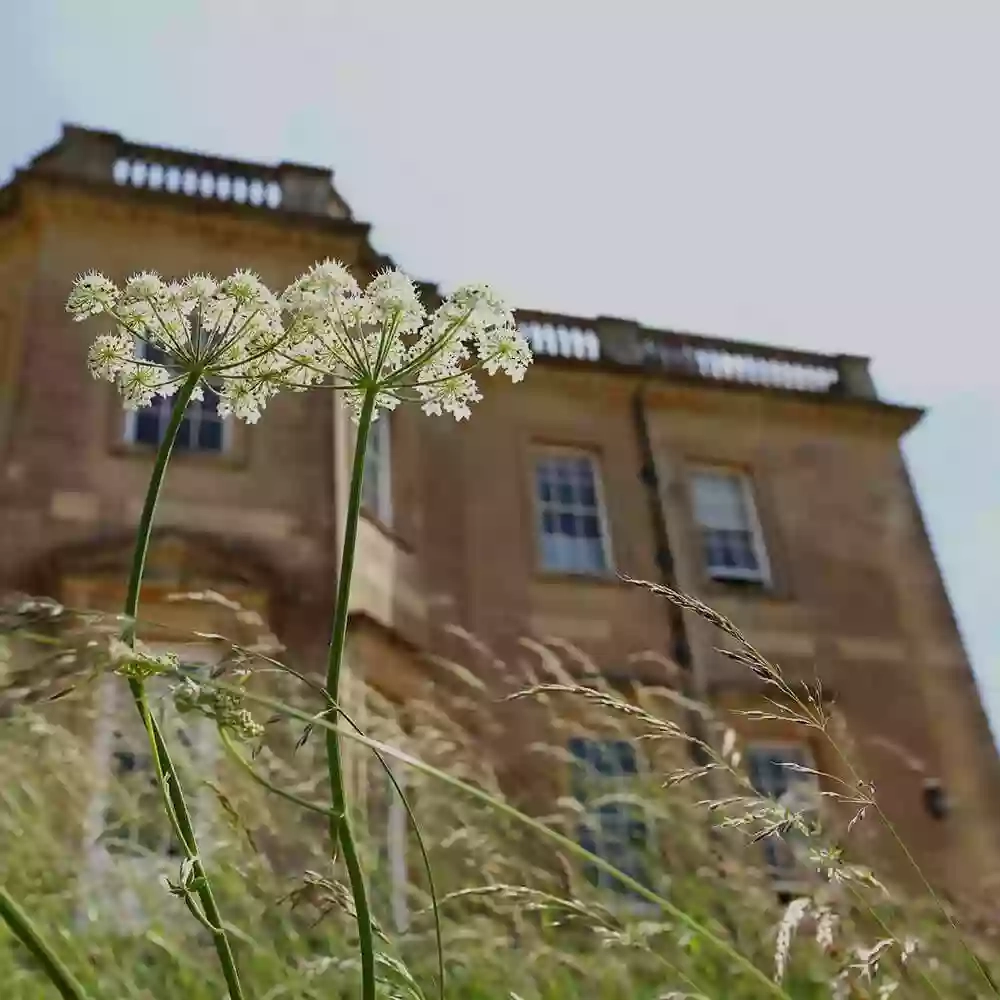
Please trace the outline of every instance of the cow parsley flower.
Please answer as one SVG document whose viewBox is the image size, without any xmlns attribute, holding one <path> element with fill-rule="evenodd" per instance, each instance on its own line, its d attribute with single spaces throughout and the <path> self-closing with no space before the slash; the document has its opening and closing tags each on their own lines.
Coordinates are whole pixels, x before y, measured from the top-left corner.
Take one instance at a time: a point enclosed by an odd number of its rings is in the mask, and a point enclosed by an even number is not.
<svg viewBox="0 0 1000 1000">
<path fill-rule="evenodd" d="M 275 296 L 251 272 L 239 271 L 219 282 L 206 275 L 194 275 L 182 282 L 167 283 L 151 271 L 134 274 L 121 290 L 101 274 L 90 273 L 78 278 L 67 301 L 67 309 L 77 321 L 106 314 L 115 324 L 115 332 L 98 335 L 89 352 L 88 367 L 95 378 L 116 382 L 127 408 L 135 409 L 149 404 L 155 395 L 169 396 L 195 371 L 202 378 L 195 395 L 197 399 L 207 386 L 219 394 L 219 411 L 255 423 L 267 401 L 280 387 L 287 360 L 277 351 L 287 338 L 281 322 L 281 309 Z"/>
<path fill-rule="evenodd" d="M 412 281 L 398 270 L 386 270 L 375 276 L 363 292 L 341 263 L 329 259 L 308 271 L 281 294 L 281 303 L 287 312 L 294 346 L 288 353 L 299 366 L 294 378 L 302 385 L 325 383 L 343 390 L 356 416 L 366 393 L 374 390 L 376 409 L 393 409 L 401 402 L 415 400 L 430 414 L 450 413 L 459 420 L 469 417 L 469 404 L 482 399 L 472 372 L 480 367 L 492 376 L 501 370 L 514 381 L 520 381 L 533 358 L 527 342 L 517 329 L 512 312 L 487 285 L 467 285 L 457 290 L 429 318 Z"/>
<path fill-rule="evenodd" d="M 98 272 L 88 272 L 78 279 L 70 296 L 67 309 L 79 319 L 108 312 L 112 309 L 120 296 L 120 292 L 114 284 Z"/>
</svg>

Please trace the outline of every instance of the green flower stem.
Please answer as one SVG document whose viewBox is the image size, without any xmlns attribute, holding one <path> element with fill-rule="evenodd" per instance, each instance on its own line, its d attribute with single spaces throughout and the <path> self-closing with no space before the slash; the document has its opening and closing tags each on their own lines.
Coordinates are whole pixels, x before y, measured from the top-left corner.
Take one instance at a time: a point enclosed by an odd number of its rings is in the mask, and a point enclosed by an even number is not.
<svg viewBox="0 0 1000 1000">
<path fill-rule="evenodd" d="M 124 613 L 127 618 L 134 620 L 137 614 L 142 581 L 157 503 L 169 460 L 188 404 L 201 377 L 201 373 L 195 369 L 188 377 L 176 394 L 169 422 L 156 454 L 138 526 L 126 597 Z M 134 621 L 130 621 L 126 628 L 124 640 L 134 644 L 135 632 Z"/>
<path fill-rule="evenodd" d="M 205 916 L 211 926 L 215 947 L 231 1000 L 245 1000 L 233 953 L 206 871 L 201 862 L 195 833 L 178 775 L 159 727 L 149 708 L 144 681 L 132 678 L 128 681 L 133 699 L 149 738 L 158 782 L 165 799 L 166 810 L 186 855 L 193 863 L 192 875 Z M 170 419 L 156 455 L 138 527 L 124 610 L 127 622 L 122 639 L 135 646 L 135 624 L 143 575 L 157 503 L 168 463 L 188 404 L 201 377 L 201 371 L 193 370 L 175 397 Z"/>
<path fill-rule="evenodd" d="M 54 952 L 28 916 L 2 885 L 0 885 L 0 916 L 43 967 L 45 974 L 65 1000 L 87 1000 L 87 994 L 82 986 Z"/>
<path fill-rule="evenodd" d="M 204 685 L 221 691 L 239 692 L 248 700 L 288 717 L 340 733 L 348 738 L 448 785 L 537 833 L 569 854 L 605 872 L 639 896 L 658 907 L 723 954 L 740 970 L 756 981 L 770 995 L 785 1000 L 793 1000 L 786 990 L 772 979 L 732 944 L 678 906 L 620 870 L 605 859 L 593 853 L 540 820 L 530 816 L 499 798 L 399 749 L 356 732 L 338 729 L 322 715 L 310 714 L 274 698 L 223 682 L 208 680 Z"/>
<path fill-rule="evenodd" d="M 402 803 L 418 847 L 427 879 L 433 917 L 438 970 L 438 993 L 441 1000 L 445 999 L 445 974 L 439 904 L 432 866 L 419 823 L 406 794 L 387 761 L 376 749 L 373 754 Z M 230 751 L 239 756 L 240 764 L 249 771 L 255 780 L 277 794 L 310 810 L 329 816 L 332 809 L 328 806 L 315 804 L 278 787 L 260 776 L 240 754 L 230 735 L 224 731 L 221 736 Z M 292 676 L 323 698 L 332 709 L 337 709 L 322 685 L 291 667 L 263 654 L 255 654 L 275 668 Z M 338 713 L 356 733 L 364 735 L 362 729 L 341 706 Z"/>
<path fill-rule="evenodd" d="M 373 931 L 365 881 L 352 830 L 347 805 L 340 741 L 336 727 L 330 727 L 325 734 L 332 809 L 329 825 L 331 853 L 335 856 L 339 845 L 343 852 L 356 912 L 362 973 L 362 1000 L 375 1000 L 375 972 Z M 338 705 L 340 678 L 346 637 L 350 591 L 354 565 L 359 517 L 361 510 L 365 452 L 374 412 L 377 389 L 373 386 L 366 389 L 357 430 L 332 632 L 329 650 L 326 691 L 333 705 Z M 336 721 L 336 708 L 333 712 Z"/>
</svg>

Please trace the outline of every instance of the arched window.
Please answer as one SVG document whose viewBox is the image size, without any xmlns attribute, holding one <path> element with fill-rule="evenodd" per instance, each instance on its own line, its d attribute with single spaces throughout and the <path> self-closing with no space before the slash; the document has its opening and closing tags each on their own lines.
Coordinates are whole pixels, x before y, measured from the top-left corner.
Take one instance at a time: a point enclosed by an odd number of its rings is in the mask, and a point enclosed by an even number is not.
<svg viewBox="0 0 1000 1000">
<path fill-rule="evenodd" d="M 639 760 L 634 744 L 624 739 L 601 740 L 575 737 L 568 742 L 572 759 L 571 792 L 583 808 L 576 830 L 577 839 L 581 846 L 645 887 L 652 885 L 656 861 L 653 825 L 647 809 L 635 791 L 639 773 Z M 584 866 L 585 876 L 595 885 L 637 902 L 643 901 L 639 894 L 600 866 L 591 863 Z"/>
</svg>

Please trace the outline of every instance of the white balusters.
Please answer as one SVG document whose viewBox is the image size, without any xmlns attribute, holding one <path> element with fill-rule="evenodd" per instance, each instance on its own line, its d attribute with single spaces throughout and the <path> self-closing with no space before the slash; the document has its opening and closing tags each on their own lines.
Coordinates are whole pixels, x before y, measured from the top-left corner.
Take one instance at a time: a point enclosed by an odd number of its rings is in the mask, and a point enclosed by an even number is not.
<svg viewBox="0 0 1000 1000">
<path fill-rule="evenodd" d="M 117 185 L 152 190 L 164 190 L 171 193 L 181 193 L 188 196 L 277 209 L 282 206 L 283 196 L 281 184 L 270 175 L 255 173 L 249 165 L 245 172 L 237 168 L 213 169 L 193 157 L 184 162 L 178 162 L 179 156 L 166 156 L 167 162 L 159 162 L 150 155 L 123 155 L 115 161 L 111 177 Z"/>
</svg>

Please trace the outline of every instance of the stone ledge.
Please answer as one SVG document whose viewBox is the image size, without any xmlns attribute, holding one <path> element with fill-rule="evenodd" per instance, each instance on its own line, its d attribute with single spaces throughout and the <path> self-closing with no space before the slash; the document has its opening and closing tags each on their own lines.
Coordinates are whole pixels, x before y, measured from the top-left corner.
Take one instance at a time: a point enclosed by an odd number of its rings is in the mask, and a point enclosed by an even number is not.
<svg viewBox="0 0 1000 1000">
<path fill-rule="evenodd" d="M 241 535 L 273 540 L 284 540 L 293 536 L 295 525 L 294 519 L 279 511 L 242 509 L 232 506 L 219 506 L 173 501 L 162 501 L 157 508 L 157 527 L 180 527 L 211 532 L 223 535 Z M 138 523 L 141 511 L 141 502 L 134 500 L 126 504 L 126 518 L 131 523 Z"/>
<path fill-rule="evenodd" d="M 551 637 L 569 640 L 602 641 L 609 640 L 612 636 L 611 624 L 605 619 L 597 618 L 585 618 L 540 614 L 532 614 L 529 619 L 529 626 L 533 634 L 539 637 Z"/>
<path fill-rule="evenodd" d="M 850 637 L 841 637 L 834 640 L 834 644 L 838 654 L 844 659 L 893 663 L 903 662 L 907 657 L 907 651 L 903 641 L 880 638 Z"/>
<path fill-rule="evenodd" d="M 100 509 L 100 499 L 96 494 L 77 491 L 57 491 L 52 494 L 50 502 L 50 516 L 57 520 L 78 523 L 95 523 L 99 519 Z"/>
<path fill-rule="evenodd" d="M 387 628 L 395 628 L 400 611 L 417 621 L 424 621 L 428 614 L 427 600 L 417 591 L 417 571 L 415 557 L 368 519 L 362 519 L 359 523 L 355 572 L 352 581 L 350 600 L 350 610 L 368 613 L 375 620 Z"/>
</svg>

